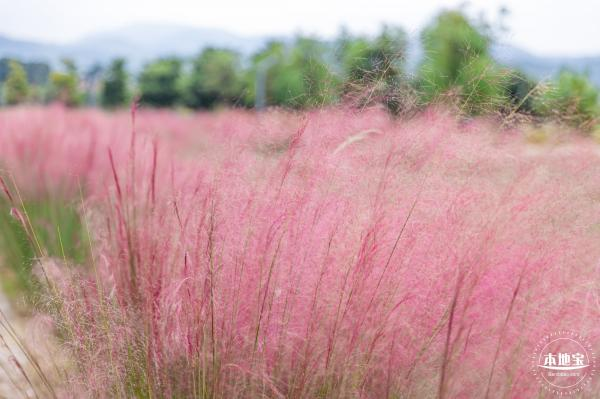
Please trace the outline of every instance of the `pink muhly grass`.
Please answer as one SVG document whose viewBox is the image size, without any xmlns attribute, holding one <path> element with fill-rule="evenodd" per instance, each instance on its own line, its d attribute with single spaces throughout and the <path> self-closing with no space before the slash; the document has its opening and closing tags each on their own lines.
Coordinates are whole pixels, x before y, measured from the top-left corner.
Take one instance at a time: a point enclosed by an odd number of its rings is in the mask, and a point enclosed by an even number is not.
<svg viewBox="0 0 600 399">
<path fill-rule="evenodd" d="M 495 125 L 479 121 L 463 127 L 449 115 L 429 111 L 411 121 L 393 121 L 380 111 L 319 110 L 300 115 L 282 112 L 259 114 L 241 111 L 185 116 L 137 111 L 136 126 L 127 144 L 120 123 L 127 123 L 126 115 L 64 110 L 54 119 L 42 109 L 32 109 L 34 122 L 24 126 L 19 109 L 5 114 L 4 126 L 20 126 L 28 145 L 17 147 L 13 135 L 7 132 L 0 158 L 10 170 L 22 168 L 24 160 L 12 153 L 21 147 L 33 152 L 39 127 L 36 118 L 49 117 L 47 157 L 35 174 L 15 174 L 35 194 L 38 182 L 58 178 L 64 188 L 71 172 L 85 181 L 97 276 L 82 271 L 48 273 L 59 289 L 64 309 L 56 318 L 57 326 L 71 332 L 64 338 L 78 366 L 71 374 L 73 393 L 106 397 L 156 396 L 161 397 L 532 397 L 541 388 L 529 373 L 532 346 L 548 331 L 567 327 L 599 340 L 596 272 L 600 251 L 597 245 L 598 183 L 591 179 L 600 167 L 597 157 L 580 145 L 562 151 L 531 155 L 517 133 L 494 131 Z M 53 140 L 64 138 L 96 154 L 68 165 L 47 167 L 69 150 Z M 76 125 L 97 133 L 76 138 Z M 366 131 L 378 131 L 355 140 L 349 138 Z"/>
</svg>

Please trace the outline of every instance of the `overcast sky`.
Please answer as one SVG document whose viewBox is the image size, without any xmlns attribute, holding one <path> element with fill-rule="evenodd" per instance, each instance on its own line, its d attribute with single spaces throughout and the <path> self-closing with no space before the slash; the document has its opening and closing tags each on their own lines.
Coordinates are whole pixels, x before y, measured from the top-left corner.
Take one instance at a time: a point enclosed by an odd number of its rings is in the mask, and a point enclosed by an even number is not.
<svg viewBox="0 0 600 399">
<path fill-rule="evenodd" d="M 325 37 L 335 34 L 341 25 L 347 26 L 351 31 L 369 33 L 376 32 L 382 22 L 401 25 L 410 33 L 416 33 L 442 8 L 455 7 L 465 1 L 441 0 L 297 0 L 292 2 L 280 0 L 28 0 L 0 0 L 0 33 L 14 37 L 64 43 L 76 40 L 88 34 L 109 30 L 141 22 L 156 22 L 217 28 L 248 35 L 282 34 L 300 32 L 318 34 Z M 600 0 L 570 0 L 566 1 L 536 0 L 472 0 L 467 8 L 473 16 L 485 11 L 489 19 L 494 19 L 500 6 L 505 5 L 511 12 L 507 24 L 510 30 L 503 40 L 540 55 L 600 55 Z"/>
</svg>

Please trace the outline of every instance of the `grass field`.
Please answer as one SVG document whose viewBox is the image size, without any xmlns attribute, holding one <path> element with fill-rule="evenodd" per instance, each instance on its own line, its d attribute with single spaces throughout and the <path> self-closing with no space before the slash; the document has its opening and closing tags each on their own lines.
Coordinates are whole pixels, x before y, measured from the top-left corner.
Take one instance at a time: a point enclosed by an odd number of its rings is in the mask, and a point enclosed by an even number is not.
<svg viewBox="0 0 600 399">
<path fill-rule="evenodd" d="M 547 333 L 564 329 L 578 332 L 592 342 L 600 342 L 600 179 L 600 148 L 591 138 L 553 127 L 508 126 L 490 119 L 461 120 L 442 110 L 428 110 L 409 120 L 393 119 L 383 110 L 326 109 L 296 113 L 281 111 L 254 112 L 239 110 L 190 114 L 142 109 L 134 113 L 67 109 L 60 107 L 24 107 L 0 110 L 0 155 L 4 192 L 0 205 L 0 248 L 3 288 L 16 304 L 28 297 L 27 312 L 44 317 L 66 359 L 58 364 L 39 359 L 41 372 L 31 380 L 39 397 L 195 398 L 486 398 L 552 397 L 530 372 L 536 344 Z M 600 386 L 596 378 L 579 397 L 594 397 Z"/>
</svg>

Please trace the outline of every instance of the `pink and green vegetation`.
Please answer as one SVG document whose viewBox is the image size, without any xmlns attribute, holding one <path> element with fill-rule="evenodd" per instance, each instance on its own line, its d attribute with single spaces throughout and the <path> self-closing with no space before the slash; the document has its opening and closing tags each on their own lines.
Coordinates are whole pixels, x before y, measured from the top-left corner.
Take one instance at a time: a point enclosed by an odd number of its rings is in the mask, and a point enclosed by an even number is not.
<svg viewBox="0 0 600 399">
<path fill-rule="evenodd" d="M 503 126 L 491 120 L 462 121 L 441 110 L 428 110 L 409 120 L 395 120 L 382 110 L 326 109 L 301 113 L 233 111 L 182 115 L 167 111 L 137 111 L 133 129 L 130 114 L 56 108 L 17 108 L 0 111 L 0 153 L 5 191 L 2 210 L 12 214 L 36 254 L 31 279 L 39 279 L 37 310 L 51 318 L 54 330 L 71 361 L 43 371 L 49 381 L 36 389 L 41 397 L 189 398 L 429 398 L 517 398 L 550 396 L 529 372 L 534 345 L 547 333 L 562 329 L 577 331 L 594 343 L 600 342 L 600 240 L 600 152 L 593 140 L 576 135 L 558 135 L 542 146 L 526 143 L 524 128 Z M 38 204 L 72 210 L 49 220 L 32 209 Z M 581 397 L 592 397 L 599 387 L 597 378 Z M 68 220 L 70 234 L 61 234 L 63 220 Z M 58 241 L 63 251 L 45 248 Z"/>
</svg>

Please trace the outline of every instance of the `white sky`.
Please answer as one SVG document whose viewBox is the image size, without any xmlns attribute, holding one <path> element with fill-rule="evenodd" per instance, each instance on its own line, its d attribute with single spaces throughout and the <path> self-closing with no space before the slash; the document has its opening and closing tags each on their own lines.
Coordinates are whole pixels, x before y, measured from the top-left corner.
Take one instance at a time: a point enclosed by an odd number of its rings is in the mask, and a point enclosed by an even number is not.
<svg viewBox="0 0 600 399">
<path fill-rule="evenodd" d="M 235 33 L 255 35 L 282 34 L 299 32 L 314 33 L 326 37 L 337 33 L 341 25 L 346 25 L 351 31 L 369 33 L 376 32 L 382 22 L 401 25 L 410 33 L 417 33 L 441 8 L 457 6 L 465 1 L 446 0 L 296 0 L 292 2 L 280 0 L 27 0 L 0 0 L 0 33 L 19 38 L 42 40 L 50 42 L 69 42 L 91 33 L 113 29 L 140 22 L 167 23 L 224 29 Z M 467 9 L 475 16 L 482 11 L 492 20 L 501 4 L 507 6 L 511 12 L 507 22 L 510 32 L 504 40 L 540 55 L 600 55 L 600 0 L 471 0 Z"/>
</svg>

